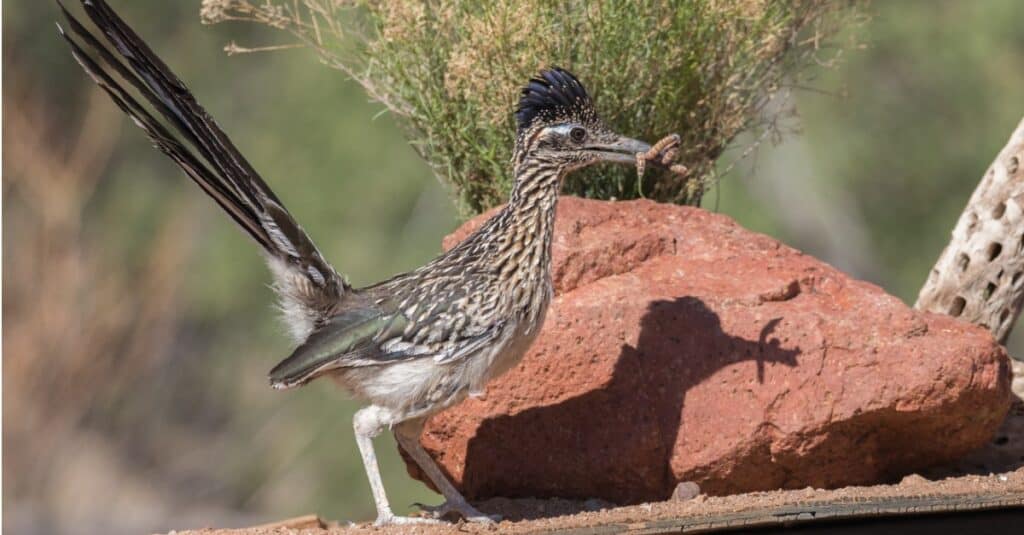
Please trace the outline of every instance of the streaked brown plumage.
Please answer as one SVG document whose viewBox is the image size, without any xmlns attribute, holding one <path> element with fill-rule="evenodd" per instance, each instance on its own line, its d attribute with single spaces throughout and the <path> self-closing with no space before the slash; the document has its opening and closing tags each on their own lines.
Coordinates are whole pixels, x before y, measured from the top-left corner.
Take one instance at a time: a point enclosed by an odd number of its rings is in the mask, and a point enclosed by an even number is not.
<svg viewBox="0 0 1024 535">
<path fill-rule="evenodd" d="M 559 188 L 566 173 L 602 161 L 630 164 L 651 146 L 614 133 L 599 119 L 589 96 L 574 75 L 557 68 L 544 71 L 525 86 L 516 114 L 518 130 L 513 161 L 516 180 L 507 206 L 459 245 L 420 268 L 366 288 L 352 288 L 324 258 L 288 211 L 176 76 L 102 0 L 83 0 L 84 10 L 126 65 L 65 11 L 71 32 L 95 52 L 98 62 L 61 29 L 79 63 L 152 140 L 264 248 L 285 319 L 299 347 L 269 373 L 274 388 L 296 387 L 320 376 L 330 376 L 368 405 L 355 416 L 354 427 L 377 507 L 379 524 L 427 521 L 434 519 L 394 517 L 381 483 L 370 438 L 391 426 L 401 446 L 420 464 L 446 498 L 445 505 L 430 509 L 438 516 L 453 510 L 471 521 L 491 521 L 465 501 L 418 444 L 424 418 L 484 389 L 486 383 L 518 362 L 539 330 L 552 295 L 550 272 L 552 234 Z M 100 64 L 116 73 L 164 118 L 162 123 Z"/>
</svg>

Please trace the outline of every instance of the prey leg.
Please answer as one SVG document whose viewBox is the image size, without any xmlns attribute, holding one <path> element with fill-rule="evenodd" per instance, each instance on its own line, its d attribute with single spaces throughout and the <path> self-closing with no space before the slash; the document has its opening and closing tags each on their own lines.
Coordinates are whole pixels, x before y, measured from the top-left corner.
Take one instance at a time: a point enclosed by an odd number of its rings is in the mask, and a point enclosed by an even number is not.
<svg viewBox="0 0 1024 535">
<path fill-rule="evenodd" d="M 372 439 L 378 435 L 389 422 L 387 411 L 376 406 L 371 405 L 356 412 L 353 419 L 353 424 L 356 440 L 369 481 L 377 511 L 376 525 L 423 523 L 438 523 L 439 521 L 431 518 L 409 517 L 399 517 L 394 515 L 386 496 L 373 446 Z"/>
<path fill-rule="evenodd" d="M 419 418 L 397 424 L 394 428 L 394 432 L 396 439 L 401 446 L 415 461 L 444 496 L 445 502 L 441 505 L 436 507 L 419 505 L 420 508 L 434 515 L 435 518 L 440 518 L 452 512 L 457 513 L 469 522 L 490 523 L 500 520 L 499 516 L 489 516 L 481 512 L 468 503 L 458 490 L 450 483 L 433 460 L 420 445 L 419 438 L 425 419 Z"/>
</svg>

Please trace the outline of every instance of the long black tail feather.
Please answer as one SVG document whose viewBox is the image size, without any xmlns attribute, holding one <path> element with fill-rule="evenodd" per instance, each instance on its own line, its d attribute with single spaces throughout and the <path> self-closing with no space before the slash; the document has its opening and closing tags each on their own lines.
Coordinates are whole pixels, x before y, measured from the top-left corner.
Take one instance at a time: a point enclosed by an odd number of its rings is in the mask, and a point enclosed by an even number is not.
<svg viewBox="0 0 1024 535">
<path fill-rule="evenodd" d="M 123 63 L 57 1 L 72 34 L 94 50 L 101 62 L 89 56 L 78 42 L 58 24 L 59 33 L 69 43 L 73 56 L 88 74 L 137 125 L 142 128 L 157 148 L 169 156 L 248 233 L 272 256 L 284 262 L 292 273 L 306 279 L 313 288 L 299 288 L 307 295 L 294 295 L 285 287 L 285 296 L 313 308 L 341 294 L 347 287 L 346 283 L 323 258 L 313 243 L 276 196 L 178 78 L 103 0 L 83 0 L 82 5 L 88 16 L 127 65 Z M 181 136 L 176 136 L 105 70 L 102 62 L 139 93 Z M 296 281 L 279 281 L 279 285 L 296 286 Z M 198 156 L 181 139 L 193 147 Z"/>
</svg>

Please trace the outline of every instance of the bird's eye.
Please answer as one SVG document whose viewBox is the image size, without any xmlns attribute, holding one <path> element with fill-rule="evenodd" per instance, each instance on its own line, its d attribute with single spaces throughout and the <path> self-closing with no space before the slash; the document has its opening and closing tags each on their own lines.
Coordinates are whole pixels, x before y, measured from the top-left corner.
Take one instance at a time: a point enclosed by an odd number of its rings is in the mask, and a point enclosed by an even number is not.
<svg viewBox="0 0 1024 535">
<path fill-rule="evenodd" d="M 573 127 L 569 133 L 570 137 L 574 142 L 579 143 L 583 142 L 586 139 L 587 133 L 585 129 L 580 127 Z"/>
</svg>

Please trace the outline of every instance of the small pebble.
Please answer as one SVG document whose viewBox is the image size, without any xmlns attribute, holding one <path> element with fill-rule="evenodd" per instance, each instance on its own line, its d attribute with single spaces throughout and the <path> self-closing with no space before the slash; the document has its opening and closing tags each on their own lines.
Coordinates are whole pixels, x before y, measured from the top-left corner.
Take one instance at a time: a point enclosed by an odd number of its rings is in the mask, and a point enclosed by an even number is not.
<svg viewBox="0 0 1024 535">
<path fill-rule="evenodd" d="M 901 485 L 907 485 L 927 483 L 929 481 L 918 474 L 911 474 L 904 477 L 900 482 Z"/>
<path fill-rule="evenodd" d="M 674 490 L 672 495 L 672 499 L 678 501 L 685 501 L 690 500 L 696 497 L 701 493 L 699 485 L 697 483 L 690 481 L 685 481 L 678 484 Z"/>
</svg>

